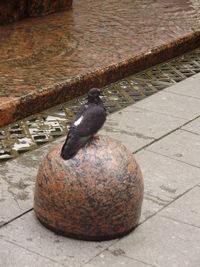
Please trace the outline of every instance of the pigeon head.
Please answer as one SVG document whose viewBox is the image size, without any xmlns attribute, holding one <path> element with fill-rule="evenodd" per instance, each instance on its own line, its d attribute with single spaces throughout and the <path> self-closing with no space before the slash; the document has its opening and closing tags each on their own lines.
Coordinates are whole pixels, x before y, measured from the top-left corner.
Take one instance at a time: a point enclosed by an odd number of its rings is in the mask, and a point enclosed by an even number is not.
<svg viewBox="0 0 200 267">
<path fill-rule="evenodd" d="M 102 95 L 102 93 L 100 89 L 98 88 L 93 88 L 89 90 L 88 95 L 88 102 L 93 103 L 97 103 L 95 104 L 102 103 L 100 96 Z"/>
</svg>

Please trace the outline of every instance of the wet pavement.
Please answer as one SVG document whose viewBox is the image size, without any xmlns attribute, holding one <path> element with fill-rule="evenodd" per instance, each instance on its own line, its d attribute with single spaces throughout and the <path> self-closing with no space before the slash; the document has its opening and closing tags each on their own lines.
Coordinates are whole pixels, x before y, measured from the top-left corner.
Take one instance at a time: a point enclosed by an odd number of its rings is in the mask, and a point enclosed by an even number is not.
<svg viewBox="0 0 200 267">
<path fill-rule="evenodd" d="M 0 266 L 5 267 L 22 266 L 35 267 L 44 266 L 89 267 L 118 266 L 143 267 L 147 266 L 162 267 L 174 266 L 181 267 L 199 267 L 200 255 L 200 214 L 199 210 L 200 202 L 200 94 L 199 86 L 200 74 L 197 74 L 121 110 L 109 115 L 101 133 L 121 141 L 134 155 L 142 170 L 144 181 L 144 198 L 140 225 L 133 231 L 125 237 L 104 242 L 89 242 L 71 239 L 57 235 L 42 226 L 37 219 L 32 209 L 35 181 L 39 165 L 44 155 L 56 144 L 64 142 L 65 138 L 61 138 L 56 141 L 9 161 L 0 164 Z"/>
<path fill-rule="evenodd" d="M 190 52 L 158 65 L 152 67 L 136 74 L 129 76 L 101 88 L 103 92 L 104 96 L 102 99 L 108 115 L 126 107 L 153 94 L 200 72 L 200 49 L 198 48 Z M 14 123 L 0 129 L 0 162 L 14 158 L 21 154 L 37 148 L 40 146 L 52 141 L 61 136 L 66 135 L 73 119 L 80 106 L 86 101 L 86 95 L 85 95 L 62 104 L 53 107 Z"/>
<path fill-rule="evenodd" d="M 74 0 L 72 10 L 35 19 L 29 19 L 9 25 L 0 28 L 0 126 L 6 124 L 54 105 L 60 103 L 85 92 L 92 86 L 101 86 L 181 53 L 189 49 L 196 47 L 200 44 L 200 22 L 199 1 L 191 0 L 161 1 L 163 0 L 153 1 L 127 0 L 120 2 L 116 0 L 110 1 L 92 1 Z"/>
</svg>

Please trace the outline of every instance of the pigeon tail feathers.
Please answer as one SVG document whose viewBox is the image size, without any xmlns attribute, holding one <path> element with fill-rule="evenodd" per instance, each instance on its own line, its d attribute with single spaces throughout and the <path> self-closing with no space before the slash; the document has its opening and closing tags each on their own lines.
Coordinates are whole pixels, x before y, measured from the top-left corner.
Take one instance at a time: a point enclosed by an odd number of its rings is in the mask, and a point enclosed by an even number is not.
<svg viewBox="0 0 200 267">
<path fill-rule="evenodd" d="M 77 154 L 78 150 L 86 144 L 92 137 L 93 136 L 88 136 L 76 138 L 78 137 L 76 135 L 72 135 L 70 134 L 67 139 L 65 143 L 62 148 L 61 152 L 61 156 L 64 160 L 68 160 L 72 158 Z"/>
</svg>

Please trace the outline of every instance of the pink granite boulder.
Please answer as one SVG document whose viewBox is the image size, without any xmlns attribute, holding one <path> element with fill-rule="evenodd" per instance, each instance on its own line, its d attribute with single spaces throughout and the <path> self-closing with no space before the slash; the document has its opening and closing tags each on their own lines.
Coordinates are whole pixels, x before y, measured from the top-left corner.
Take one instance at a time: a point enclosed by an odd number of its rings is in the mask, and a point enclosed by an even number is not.
<svg viewBox="0 0 200 267">
<path fill-rule="evenodd" d="M 55 146 L 47 155 L 43 160 L 39 168 L 35 189 L 34 208 L 36 215 L 42 224 L 54 231 L 61 234 L 71 237 L 88 240 L 104 240 L 118 237 L 130 232 L 138 223 L 140 218 L 143 196 L 143 181 L 141 172 L 139 167 L 132 155 L 120 142 L 105 136 L 100 136 L 100 140 L 94 140 L 79 151 L 74 158 L 66 161 L 61 158 L 60 154 L 62 145 Z"/>
</svg>

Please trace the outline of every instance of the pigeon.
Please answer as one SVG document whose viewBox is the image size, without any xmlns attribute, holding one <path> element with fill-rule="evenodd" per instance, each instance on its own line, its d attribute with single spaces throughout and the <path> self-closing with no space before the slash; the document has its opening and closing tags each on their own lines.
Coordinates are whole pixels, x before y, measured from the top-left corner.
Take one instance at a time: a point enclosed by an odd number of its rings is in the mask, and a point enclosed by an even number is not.
<svg viewBox="0 0 200 267">
<path fill-rule="evenodd" d="M 97 88 L 92 88 L 88 93 L 88 102 L 82 106 L 78 112 L 72 125 L 70 129 L 65 142 L 62 148 L 61 152 L 61 156 L 64 160 L 68 160 L 72 158 L 76 155 L 80 148 L 84 147 L 87 143 L 93 139 L 95 135 L 98 131 L 103 125 L 106 119 L 106 111 L 103 105 L 102 101 L 100 97 L 101 94 L 101 90 Z"/>
</svg>

